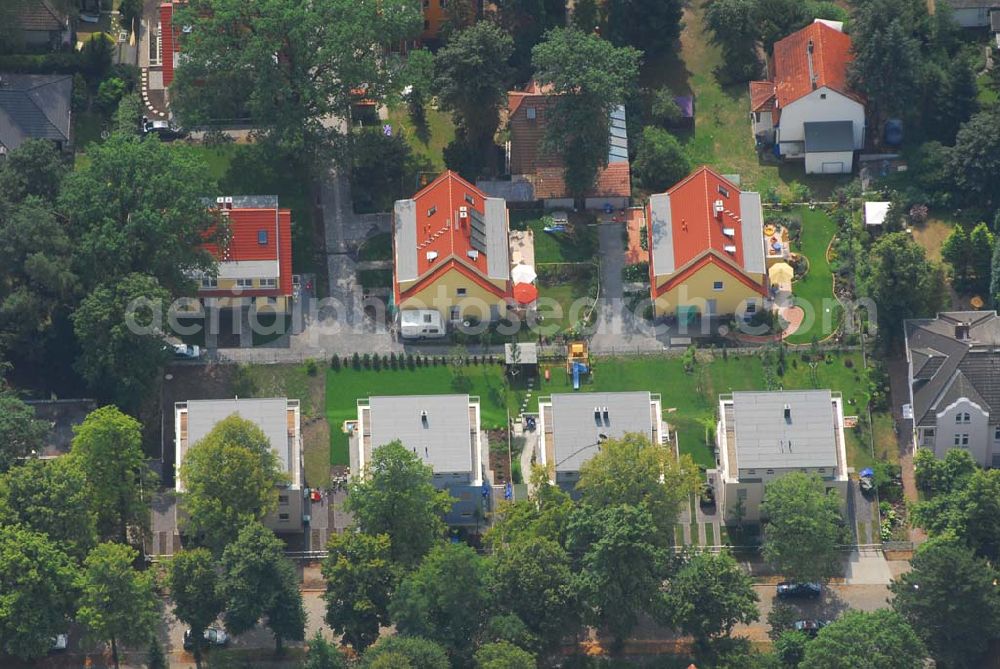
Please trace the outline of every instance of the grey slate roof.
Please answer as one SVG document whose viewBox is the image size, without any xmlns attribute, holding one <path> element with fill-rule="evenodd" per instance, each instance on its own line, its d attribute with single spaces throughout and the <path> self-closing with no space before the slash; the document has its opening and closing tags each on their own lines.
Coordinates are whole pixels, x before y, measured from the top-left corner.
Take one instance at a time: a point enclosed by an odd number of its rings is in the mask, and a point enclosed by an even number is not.
<svg viewBox="0 0 1000 669">
<path fill-rule="evenodd" d="M 967 397 L 989 412 L 991 425 L 1000 423 L 1000 328 L 1000 319 L 995 312 L 972 311 L 968 312 L 943 312 L 933 319 L 919 319 L 906 321 L 904 328 L 914 381 L 911 391 L 915 425 L 931 426 L 936 423 L 936 413 L 962 396 Z M 968 338 L 963 340 L 957 336 L 956 326 L 968 325 Z"/>
<path fill-rule="evenodd" d="M 68 30 L 68 21 L 66 15 L 54 8 L 48 0 L 30 0 L 19 9 L 17 21 L 22 30 L 27 31 L 50 32 Z"/>
<path fill-rule="evenodd" d="M 202 400 L 191 400 L 187 402 L 188 418 L 188 445 L 193 445 L 204 437 L 221 421 L 234 414 L 253 422 L 264 432 L 278 458 L 284 472 L 291 473 L 293 464 L 291 450 L 288 437 L 287 416 L 287 400 L 283 398 L 239 398 L 237 399 Z"/>
<path fill-rule="evenodd" d="M 14 150 L 27 140 L 34 138 L 66 142 L 70 140 L 71 118 L 72 75 L 41 75 L 0 73 L 0 144 L 10 150 Z"/>
<path fill-rule="evenodd" d="M 607 438 L 620 438 L 627 433 L 641 433 L 652 439 L 653 429 L 650 392 L 641 391 L 629 392 L 603 393 L 582 392 L 551 395 L 552 436 L 554 445 L 555 468 L 557 472 L 578 472 L 582 464 L 597 454 L 602 435 Z M 595 407 L 602 410 L 600 424 L 595 418 Z M 608 422 L 603 421 L 603 407 L 608 408 Z"/>
<path fill-rule="evenodd" d="M 854 140 L 853 121 L 825 121 L 821 122 L 804 122 L 805 149 L 807 153 L 820 152 L 841 152 L 854 150 Z"/>
<path fill-rule="evenodd" d="M 738 469 L 763 468 L 837 467 L 837 449 L 832 396 L 830 390 L 812 390 L 806 391 L 752 392 L 733 392 L 735 446 L 737 455 Z M 784 408 L 787 404 L 790 408 L 790 419 L 784 418 Z"/>
<path fill-rule="evenodd" d="M 417 395 L 389 397 L 385 396 L 373 397 L 369 399 L 371 442 L 373 449 L 397 440 L 417 455 L 437 473 L 469 473 L 475 476 L 479 472 L 472 472 L 472 422 L 470 418 L 469 395 Z M 422 425 L 421 411 L 427 412 L 427 426 Z"/>
<path fill-rule="evenodd" d="M 487 197 L 484 204 L 486 229 L 487 274 L 490 278 L 504 280 L 509 279 L 510 273 L 509 250 L 509 240 L 507 232 L 507 213 L 505 200 L 499 198 Z"/>
<path fill-rule="evenodd" d="M 762 273 L 766 271 L 765 262 L 762 211 L 759 193 L 740 191 L 740 208 L 742 223 L 743 256 L 745 271 L 753 273 Z"/>
<path fill-rule="evenodd" d="M 649 222 L 649 229 L 651 233 L 651 260 L 658 274 L 671 274 L 675 271 L 670 200 L 668 193 L 652 194 L 649 199 L 651 218 Z"/>
</svg>

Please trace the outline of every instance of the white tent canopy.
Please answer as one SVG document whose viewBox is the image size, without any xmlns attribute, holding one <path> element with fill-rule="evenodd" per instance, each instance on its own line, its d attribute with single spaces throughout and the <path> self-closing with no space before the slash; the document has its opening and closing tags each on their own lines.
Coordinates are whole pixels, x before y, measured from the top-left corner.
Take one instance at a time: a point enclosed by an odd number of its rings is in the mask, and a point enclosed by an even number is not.
<svg viewBox="0 0 1000 669">
<path fill-rule="evenodd" d="M 537 273 L 532 266 L 524 264 L 516 264 L 511 271 L 511 278 L 514 284 L 527 283 L 533 283 L 537 277 Z"/>
</svg>

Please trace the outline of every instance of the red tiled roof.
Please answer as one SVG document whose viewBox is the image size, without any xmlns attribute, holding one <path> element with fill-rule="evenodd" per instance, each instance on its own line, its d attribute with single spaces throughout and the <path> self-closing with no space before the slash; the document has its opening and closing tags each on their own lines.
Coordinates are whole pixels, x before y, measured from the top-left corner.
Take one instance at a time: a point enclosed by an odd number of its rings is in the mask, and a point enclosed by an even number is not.
<svg viewBox="0 0 1000 669">
<path fill-rule="evenodd" d="M 827 87 L 862 103 L 864 98 L 849 89 L 847 82 L 847 68 L 853 57 L 851 51 L 851 37 L 823 23 L 813 23 L 774 44 L 774 79 L 778 106 L 783 108 L 814 90 L 811 74 L 815 77 L 815 88 Z M 809 47 L 812 43 L 811 68 Z"/>
<path fill-rule="evenodd" d="M 466 274 L 486 289 L 506 294 L 489 281 L 487 254 L 481 249 L 474 249 L 471 239 L 471 218 L 461 218 L 460 211 L 463 207 L 485 216 L 485 194 L 453 171 L 447 170 L 413 196 L 416 210 L 417 276 L 423 277 L 418 283 L 404 292 L 411 293 L 451 267 L 466 270 Z M 436 252 L 437 256 L 433 261 L 427 260 L 427 253 Z M 468 254 L 471 250 L 479 251 L 474 259 Z"/>
<path fill-rule="evenodd" d="M 605 168 L 599 170 L 594 187 L 586 193 L 586 197 L 630 197 L 631 193 L 629 163 L 611 163 Z M 533 181 L 535 197 L 540 199 L 563 198 L 567 196 L 567 190 L 564 179 L 565 169 L 561 166 L 540 166 L 536 168 Z"/>
<path fill-rule="evenodd" d="M 724 225 L 741 217 L 740 189 L 707 166 L 703 166 L 674 186 L 669 190 L 673 240 L 674 266 L 679 269 L 710 249 L 732 257 L 738 266 L 743 267 L 743 252 L 742 225 Z M 721 199 L 724 206 L 721 223 L 714 213 L 714 202 Z M 729 237 L 723 234 L 723 227 L 734 227 L 736 237 Z M 727 245 L 736 245 L 736 254 L 729 254 L 723 249 Z M 728 196 L 720 192 L 720 188 L 728 192 Z"/>
<path fill-rule="evenodd" d="M 46 0 L 34 0 L 21 6 L 18 12 L 17 22 L 22 30 L 46 32 L 62 31 L 68 28 L 66 15 L 58 11 Z"/>
<path fill-rule="evenodd" d="M 160 26 L 161 32 L 160 53 L 162 68 L 162 75 L 164 87 L 169 87 L 174 77 L 174 56 L 179 50 L 179 44 L 173 26 L 173 2 L 165 2 L 159 6 Z"/>
<path fill-rule="evenodd" d="M 773 81 L 750 81 L 749 86 L 752 112 L 770 111 L 774 108 L 775 94 L 775 87 Z"/>
<path fill-rule="evenodd" d="M 260 291 L 260 294 L 269 294 L 292 295 L 292 285 L 291 213 L 289 209 L 269 208 L 234 208 L 228 211 L 228 239 L 222 246 L 210 243 L 203 245 L 219 263 L 246 261 L 277 261 L 279 269 L 278 291 Z M 242 294 L 249 295 L 259 294 L 256 290 L 243 290 Z M 260 233 L 266 233 L 266 243 L 260 243 L 265 237 Z"/>
</svg>

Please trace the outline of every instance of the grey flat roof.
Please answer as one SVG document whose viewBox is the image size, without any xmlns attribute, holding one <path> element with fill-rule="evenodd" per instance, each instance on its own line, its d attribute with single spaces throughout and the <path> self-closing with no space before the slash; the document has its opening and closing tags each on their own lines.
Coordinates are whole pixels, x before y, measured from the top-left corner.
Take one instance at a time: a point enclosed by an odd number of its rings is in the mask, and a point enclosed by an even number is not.
<svg viewBox="0 0 1000 669">
<path fill-rule="evenodd" d="M 807 153 L 814 152 L 841 152 L 854 150 L 854 142 L 853 121 L 826 121 L 822 122 L 804 122 L 805 149 Z"/>
<path fill-rule="evenodd" d="M 759 193 L 741 191 L 739 196 L 742 225 L 742 232 L 744 267 L 747 272 L 764 274 L 765 270 L 765 262 L 762 211 Z"/>
<path fill-rule="evenodd" d="M 234 414 L 252 422 L 261 428 L 279 459 L 283 471 L 290 473 L 292 456 L 288 436 L 287 414 L 288 404 L 285 398 L 242 398 L 236 399 L 202 400 L 191 400 L 187 402 L 188 420 L 187 426 L 189 447 L 206 436 L 219 422 Z"/>
<path fill-rule="evenodd" d="M 486 231 L 486 241 L 487 273 L 490 278 L 505 280 L 510 278 L 509 241 L 507 231 L 507 212 L 506 203 L 503 199 L 488 197 L 484 204 Z"/>
<path fill-rule="evenodd" d="M 733 392 L 735 443 L 738 469 L 758 468 L 837 467 L 837 452 L 834 417 L 831 390 L 810 390 L 805 391 L 751 392 Z M 787 404 L 790 408 L 790 420 L 784 418 L 784 408 Z"/>
<path fill-rule="evenodd" d="M 669 274 L 675 272 L 670 199 L 668 193 L 659 193 L 650 195 L 650 216 L 649 229 L 651 233 L 651 258 L 653 266 L 657 275 Z"/>
<path fill-rule="evenodd" d="M 402 281 L 416 280 L 417 275 L 416 206 L 415 200 L 411 199 L 395 201 L 393 219 L 394 229 L 395 268 L 397 280 Z"/>
<path fill-rule="evenodd" d="M 470 418 L 469 395 L 440 395 L 380 396 L 369 399 L 371 442 L 373 450 L 396 440 L 415 453 L 436 472 L 449 473 L 471 473 L 475 476 L 479 472 L 472 472 L 472 447 L 471 434 L 473 427 Z M 422 425 L 421 411 L 427 412 L 427 426 Z"/>
<path fill-rule="evenodd" d="M 641 433 L 652 439 L 653 429 L 650 392 L 644 391 L 610 393 L 586 392 L 551 395 L 552 436 L 554 446 L 555 468 L 557 472 L 578 471 L 582 464 L 598 453 L 598 444 L 604 438 L 620 438 L 627 433 Z M 600 425 L 595 418 L 595 407 L 602 411 Z M 603 421 L 603 410 L 606 406 L 608 410 L 608 422 Z"/>
</svg>

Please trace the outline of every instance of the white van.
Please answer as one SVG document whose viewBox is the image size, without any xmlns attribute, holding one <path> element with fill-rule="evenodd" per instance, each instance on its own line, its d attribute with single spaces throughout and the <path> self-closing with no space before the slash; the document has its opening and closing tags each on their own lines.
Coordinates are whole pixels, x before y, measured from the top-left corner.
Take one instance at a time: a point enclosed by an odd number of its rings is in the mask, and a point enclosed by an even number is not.
<svg viewBox="0 0 1000 669">
<path fill-rule="evenodd" d="M 441 338 L 446 336 L 446 327 L 439 312 L 435 310 L 405 310 L 400 312 L 400 333 L 403 339 L 434 338 Z"/>
</svg>

